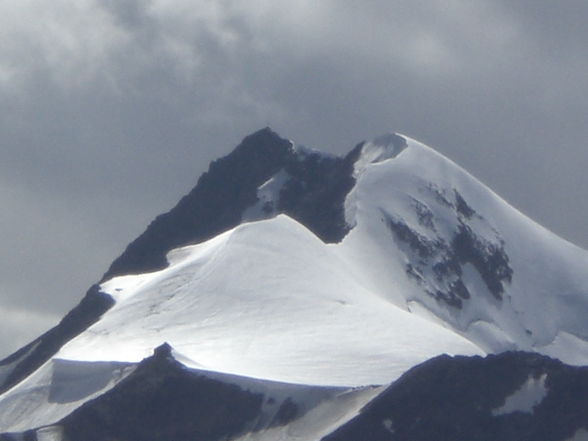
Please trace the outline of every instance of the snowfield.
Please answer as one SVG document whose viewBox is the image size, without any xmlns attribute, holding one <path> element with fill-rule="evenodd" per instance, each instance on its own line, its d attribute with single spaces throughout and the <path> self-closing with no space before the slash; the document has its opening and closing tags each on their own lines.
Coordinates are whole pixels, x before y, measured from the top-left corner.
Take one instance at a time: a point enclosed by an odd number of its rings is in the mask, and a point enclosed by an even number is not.
<svg viewBox="0 0 588 441">
<path fill-rule="evenodd" d="M 352 229 L 340 243 L 326 245 L 301 223 L 283 214 L 265 220 L 264 203 L 275 207 L 289 176 L 282 170 L 258 189 L 258 202 L 243 212 L 244 223 L 205 242 L 176 249 L 168 254 L 169 267 L 152 273 L 115 277 L 99 287 L 116 301 L 114 306 L 95 324 L 69 342 L 43 367 L 0 397 L 0 433 L 51 424 L 96 395 L 114 386 L 158 346 L 167 341 L 174 349 L 174 357 L 188 367 L 206 372 L 309 386 L 352 387 L 389 384 L 413 366 L 441 354 L 480 355 L 514 349 L 537 351 L 573 364 L 588 364 L 588 253 L 558 237 L 527 218 L 454 163 L 433 150 L 409 138 L 399 147 L 397 135 L 387 135 L 365 144 L 353 170 L 356 184 L 345 200 L 345 220 Z M 324 429 L 318 422 L 349 418 L 365 400 L 351 397 L 357 404 L 339 411 L 316 407 L 299 426 L 300 439 L 311 439 Z M 500 412 L 510 412 L 541 399 L 543 383 L 523 386 L 531 392 L 512 399 Z M 246 439 L 292 439 L 278 429 Z M 334 412 L 330 420 L 322 412 Z"/>
<path fill-rule="evenodd" d="M 202 369 L 293 383 L 324 385 L 355 386 L 388 383 L 416 364 L 442 353 L 459 354 L 481 354 L 480 349 L 452 331 L 412 314 L 373 294 L 339 256 L 337 246 L 326 246 L 304 227 L 287 216 L 281 215 L 270 220 L 244 224 L 205 243 L 180 249 L 170 255 L 170 266 L 162 271 L 136 276 L 124 276 L 105 283 L 101 288 L 116 299 L 116 305 L 95 325 L 65 346 L 59 354 L 60 358 L 90 361 L 105 359 L 136 362 L 151 354 L 152 348 L 166 341 L 182 354 L 185 363 Z"/>
<path fill-rule="evenodd" d="M 343 253 L 353 266 L 369 273 L 370 291 L 401 307 L 412 301 L 423 306 L 419 310 L 427 317 L 432 315 L 488 352 L 498 352 L 511 349 L 536 351 L 559 358 L 569 364 L 588 364 L 588 326 L 585 319 L 588 313 L 588 252 L 558 237 L 522 214 L 454 163 L 428 147 L 406 137 L 408 146 L 394 158 L 371 164 L 359 178 L 347 201 L 347 221 L 356 226 L 340 245 Z M 383 218 L 387 216 L 404 223 L 426 244 L 451 243 L 459 226 L 465 225 L 482 249 L 502 249 L 508 260 L 504 265 L 513 273 L 501 281 L 503 292 L 498 294 L 491 293 L 480 272 L 470 261 L 461 264 L 461 279 L 472 297 L 463 300 L 461 308 L 448 308 L 446 304 L 423 292 L 445 288 L 438 274 L 427 273 L 431 268 L 423 267 L 416 284 L 415 277 L 406 278 L 406 265 L 424 258 L 396 236 L 394 241 L 389 240 L 390 230 Z M 489 256 L 489 262 L 498 257 L 496 253 Z"/>
</svg>

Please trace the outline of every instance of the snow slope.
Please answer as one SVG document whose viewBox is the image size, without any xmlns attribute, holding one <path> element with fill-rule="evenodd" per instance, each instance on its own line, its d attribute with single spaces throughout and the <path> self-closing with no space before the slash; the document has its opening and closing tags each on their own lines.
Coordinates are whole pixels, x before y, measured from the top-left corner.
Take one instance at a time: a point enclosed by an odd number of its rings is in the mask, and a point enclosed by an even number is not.
<svg viewBox="0 0 588 441">
<path fill-rule="evenodd" d="M 156 272 L 114 277 L 99 287 L 116 301 L 100 320 L 68 343 L 42 368 L 0 397 L 0 432 L 50 424 L 116 383 L 112 378 L 122 378 L 118 363 L 132 365 L 149 356 L 154 348 L 167 341 L 175 350 L 175 358 L 188 367 L 210 372 L 295 384 L 346 387 L 389 384 L 412 367 L 441 353 L 471 355 L 515 349 L 538 351 L 575 364 L 588 364 L 588 253 L 563 240 L 531 221 L 454 163 L 429 148 L 409 138 L 394 134 L 363 144 L 353 170 L 355 185 L 345 200 L 345 219 L 351 229 L 340 243 L 326 244 L 299 222 L 285 215 L 277 215 L 282 190 L 291 178 L 283 169 L 258 188 L 258 201 L 242 212 L 244 223 L 205 242 L 180 248 L 168 253 L 169 266 Z M 93 388 L 82 382 L 75 399 L 55 400 L 52 393 L 63 370 L 91 372 Z M 257 434 L 254 439 L 274 436 L 287 438 L 287 427 L 269 435 Z M 103 371 L 92 366 L 112 366 Z"/>
<path fill-rule="evenodd" d="M 337 247 L 327 246 L 304 227 L 288 217 L 282 215 L 269 220 L 245 224 L 204 243 L 180 249 L 169 254 L 170 266 L 162 271 L 142 275 L 118 277 L 103 284 L 101 289 L 116 298 L 116 304 L 101 320 L 67 345 L 57 355 L 61 358 L 90 361 L 106 359 L 135 362 L 147 356 L 156 345 L 167 342 L 183 355 L 184 362 L 203 369 L 294 383 L 349 386 L 388 383 L 412 366 L 441 353 L 462 354 L 480 354 L 481 350 L 460 336 L 436 324 L 414 315 L 373 294 L 364 286 L 363 281 L 338 255 Z"/>
<path fill-rule="evenodd" d="M 347 221 L 355 226 L 340 246 L 348 262 L 371 280 L 370 291 L 401 307 L 440 321 L 490 352 L 514 349 L 537 351 L 573 364 L 588 364 L 588 325 L 585 319 L 588 313 L 588 253 L 555 235 L 523 215 L 454 163 L 426 146 L 407 138 L 407 147 L 393 159 L 373 163 L 359 176 L 357 184 L 347 199 Z M 459 279 L 467 289 L 469 297 L 447 300 L 448 287 Z M 456 256 L 456 237 L 471 237 L 470 256 L 464 259 Z"/>
<path fill-rule="evenodd" d="M 133 371 L 133 364 L 100 361 L 94 362 L 83 362 L 53 358 L 24 381 L 2 395 L 0 402 L 0 432 L 17 432 L 50 424 L 60 420 L 85 402 L 109 390 Z"/>
</svg>

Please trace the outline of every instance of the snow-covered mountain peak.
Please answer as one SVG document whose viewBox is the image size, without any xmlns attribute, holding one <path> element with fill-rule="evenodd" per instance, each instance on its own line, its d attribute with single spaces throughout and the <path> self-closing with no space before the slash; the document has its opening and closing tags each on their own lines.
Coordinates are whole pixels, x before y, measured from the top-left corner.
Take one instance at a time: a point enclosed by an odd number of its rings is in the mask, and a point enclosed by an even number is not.
<svg viewBox="0 0 588 441">
<path fill-rule="evenodd" d="M 301 159 L 292 143 L 263 131 L 246 138 L 244 145 L 254 151 L 256 142 L 276 141 L 290 153 L 273 162 L 271 171 L 251 187 L 250 205 L 241 208 L 241 222 L 257 221 L 248 226 L 242 225 L 192 246 L 170 253 L 168 270 L 151 275 L 145 274 L 102 285 L 102 289 L 118 299 L 123 292 L 152 292 L 171 275 L 189 268 L 206 273 L 211 281 L 210 265 L 222 256 L 232 262 L 240 247 L 248 251 L 243 260 L 260 254 L 251 268 L 241 263 L 235 268 L 247 268 L 247 281 L 269 254 L 268 268 L 273 268 L 273 261 L 287 262 L 308 280 L 315 280 L 320 290 L 287 282 L 290 276 L 281 276 L 282 285 L 272 287 L 273 296 L 295 290 L 309 305 L 324 296 L 327 285 L 363 292 L 362 301 L 376 298 L 407 312 L 445 326 L 489 352 L 517 349 L 535 350 L 557 356 L 568 362 L 588 361 L 588 331 L 583 324 L 583 314 L 588 312 L 587 292 L 588 278 L 582 268 L 588 267 L 588 256 L 529 220 L 460 167 L 434 150 L 406 136 L 389 134 L 361 144 L 344 158 L 310 154 Z M 293 379 L 292 372 L 281 371 L 258 373 L 255 359 L 247 372 L 227 361 L 204 363 L 226 371 Z M 535 260 L 549 261 L 551 256 L 559 256 L 550 267 L 556 268 L 556 278 L 529 263 Z M 133 346 L 136 360 L 143 356 L 144 347 Z M 300 261 L 312 266 L 316 272 L 297 266 Z M 238 286 L 249 286 L 237 272 Z M 252 244 L 244 244 L 243 237 L 252 237 Z M 570 309 L 569 302 L 583 306 Z M 220 300 L 218 293 L 211 308 Z M 325 242 L 334 244 L 323 250 Z M 289 261 L 298 255 L 301 260 Z M 340 280 L 330 280 L 336 274 Z"/>
<path fill-rule="evenodd" d="M 431 148 L 405 137 L 408 147 L 393 160 L 369 164 L 357 179 L 356 184 L 345 200 L 346 220 L 353 227 L 341 246 L 353 248 L 353 255 L 370 256 L 369 264 L 364 265 L 360 259 L 357 264 L 374 275 L 369 278 L 377 284 L 374 288 L 383 296 L 418 313 L 431 314 L 491 352 L 513 349 L 534 350 L 555 356 L 569 363 L 583 363 L 588 361 L 588 328 L 582 324 L 582 315 L 588 313 L 588 252 L 577 249 L 529 219 L 460 167 Z"/>
<path fill-rule="evenodd" d="M 299 147 L 267 128 L 248 136 L 228 155 L 213 162 L 196 187 L 171 210 L 155 219 L 113 264 L 101 281 L 90 289 L 83 301 L 54 328 L 0 364 L 0 430 L 29 428 L 30 421 L 48 424 L 82 404 L 82 399 L 54 404 L 56 380 L 93 371 L 91 384 L 83 383 L 88 397 L 113 389 L 129 391 L 129 384 L 145 378 L 132 370 L 159 345 L 160 359 L 181 363 L 181 371 L 198 370 L 199 376 L 224 378 L 248 377 L 247 382 L 280 382 L 302 387 L 361 387 L 392 382 L 413 366 L 442 353 L 469 355 L 517 350 L 536 351 L 573 364 L 588 364 L 588 253 L 564 241 L 521 214 L 462 168 L 432 149 L 408 137 L 391 133 L 359 144 L 343 158 Z M 42 419 L 30 420 L 31 405 Z M 41 385 L 44 393 L 31 399 Z M 389 430 L 392 423 L 386 419 L 383 427 Z"/>
</svg>

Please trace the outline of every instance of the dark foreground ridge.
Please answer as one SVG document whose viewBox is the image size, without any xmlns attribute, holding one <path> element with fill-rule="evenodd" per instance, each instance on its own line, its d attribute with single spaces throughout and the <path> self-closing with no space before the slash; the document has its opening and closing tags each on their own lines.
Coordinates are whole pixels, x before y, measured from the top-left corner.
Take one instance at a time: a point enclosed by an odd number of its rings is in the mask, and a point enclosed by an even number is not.
<svg viewBox="0 0 588 441">
<path fill-rule="evenodd" d="M 248 136 L 228 155 L 211 163 L 209 170 L 200 177 L 196 186 L 170 211 L 157 217 L 140 236 L 129 245 L 120 257 L 113 262 L 101 282 L 120 275 L 144 273 L 164 268 L 167 264 L 165 256 L 171 249 L 205 241 L 240 224 L 245 211 L 259 202 L 257 192 L 259 187 L 279 172 L 285 173 L 287 177 L 274 204 L 261 212 L 261 218 L 285 213 L 303 224 L 326 242 L 339 242 L 347 233 L 349 228 L 344 221 L 344 199 L 354 184 L 353 165 L 360 152 L 361 143 L 344 158 L 308 151 L 297 151 L 290 141 L 283 139 L 268 127 Z M 101 292 L 95 284 L 81 301 L 58 325 L 0 363 L 0 367 L 13 364 L 12 372 L 0 385 L 0 394 L 34 371 L 51 357 L 68 341 L 82 332 L 98 320 L 113 304 L 111 297 Z"/>
<path fill-rule="evenodd" d="M 154 355 L 143 360 L 130 375 L 118 383 L 115 387 L 94 399 L 87 402 L 63 419 L 50 426 L 32 429 L 22 433 L 0 434 L 0 441 L 16 440 L 41 441 L 50 433 L 53 439 L 63 441 L 159 441 L 163 440 L 186 441 L 200 440 L 211 441 L 229 440 L 251 433 L 255 433 L 286 425 L 303 416 L 310 407 L 319 406 L 321 402 L 344 395 L 349 389 L 288 384 L 220 374 L 212 375 L 189 369 L 174 359 L 171 346 L 165 343 L 154 350 Z M 301 396 L 303 403 L 297 401 Z"/>
<path fill-rule="evenodd" d="M 262 395 L 245 391 L 235 385 L 227 384 L 192 373 L 171 357 L 169 345 L 164 345 L 156 349 L 154 356 L 141 362 L 135 372 L 113 389 L 98 398 L 87 403 L 60 422 L 65 439 L 73 441 L 98 441 L 117 439 L 130 441 L 167 440 L 186 441 L 196 439 L 218 440 L 231 438 L 244 432 L 260 413 L 263 402 Z"/>
<path fill-rule="evenodd" d="M 509 352 L 485 357 L 457 357 L 441 356 L 426 362 L 412 369 L 364 408 L 359 415 L 327 437 L 322 441 L 429 441 L 433 440 L 470 441 L 564 441 L 569 440 L 580 430 L 588 428 L 588 367 L 572 367 L 547 357 L 531 353 Z M 539 392 L 536 405 L 522 406 L 520 410 L 507 408 L 500 410 L 508 399 L 525 388 L 529 391 L 544 388 L 544 397 Z"/>
<path fill-rule="evenodd" d="M 580 431 L 588 429 L 588 367 L 573 367 L 537 354 L 516 352 L 484 357 L 458 357 L 440 356 L 413 368 L 369 402 L 357 416 L 324 437 L 322 441 L 522 441 L 567 441 Z M 264 380 L 236 380 L 228 376 L 213 377 L 188 369 L 173 359 L 169 345 L 161 345 L 152 356 L 142 361 L 135 371 L 109 391 L 88 402 L 54 425 L 17 434 L 0 434 L 0 441 L 42 441 L 48 432 L 58 437 L 49 439 L 73 441 L 159 441 L 168 439 L 178 441 L 200 440 L 207 441 L 232 440 L 274 428 L 287 426 L 305 415 L 310 397 L 315 396 L 312 408 L 318 408 L 325 402 L 345 413 L 345 401 L 333 402 L 351 390 L 321 388 L 317 386 L 291 385 L 274 388 L 270 385 L 256 390 L 251 385 Z M 334 427 L 327 422 L 324 427 Z"/>
</svg>

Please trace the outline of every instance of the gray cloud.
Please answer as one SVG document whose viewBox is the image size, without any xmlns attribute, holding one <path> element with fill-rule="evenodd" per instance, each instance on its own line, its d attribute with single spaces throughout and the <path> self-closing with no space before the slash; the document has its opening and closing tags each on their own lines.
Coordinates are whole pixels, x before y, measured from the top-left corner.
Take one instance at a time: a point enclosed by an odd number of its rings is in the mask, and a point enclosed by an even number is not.
<svg viewBox="0 0 588 441">
<path fill-rule="evenodd" d="M 130 240 L 142 231 L 151 218 L 172 206 L 188 190 L 213 159 L 228 152 L 243 136 L 267 124 L 298 142 L 335 152 L 345 152 L 360 140 L 396 129 L 431 145 L 465 167 L 530 216 L 577 244 L 588 246 L 585 219 L 588 213 L 585 191 L 588 186 L 585 116 L 588 112 L 586 29 L 582 20 L 588 12 L 584 2 L 489 1 L 367 0 L 363 2 L 339 1 L 224 0 L 215 2 L 178 0 L 122 1 L 58 0 L 48 4 L 33 0 L 0 4 L 0 204 L 0 245 L 4 251 L 0 271 L 2 316 L 31 317 L 3 323 L 0 354 L 10 352 L 68 311 Z"/>
</svg>

